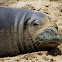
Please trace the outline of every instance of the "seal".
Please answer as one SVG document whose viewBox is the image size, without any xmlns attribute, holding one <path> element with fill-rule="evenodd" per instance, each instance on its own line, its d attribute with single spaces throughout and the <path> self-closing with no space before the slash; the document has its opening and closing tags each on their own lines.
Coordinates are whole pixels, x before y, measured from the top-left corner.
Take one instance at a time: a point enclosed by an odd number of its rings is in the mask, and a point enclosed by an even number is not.
<svg viewBox="0 0 62 62">
<path fill-rule="evenodd" d="M 0 57 L 13 56 L 25 53 L 33 52 L 35 51 L 46 50 L 44 49 L 49 50 L 55 48 L 60 44 L 62 43 L 62 38 L 60 34 L 58 32 L 58 28 L 57 26 L 50 17 L 45 15 L 45 14 L 39 12 L 31 11 L 33 10 L 23 9 L 16 9 L 10 8 L 0 7 Z"/>
</svg>

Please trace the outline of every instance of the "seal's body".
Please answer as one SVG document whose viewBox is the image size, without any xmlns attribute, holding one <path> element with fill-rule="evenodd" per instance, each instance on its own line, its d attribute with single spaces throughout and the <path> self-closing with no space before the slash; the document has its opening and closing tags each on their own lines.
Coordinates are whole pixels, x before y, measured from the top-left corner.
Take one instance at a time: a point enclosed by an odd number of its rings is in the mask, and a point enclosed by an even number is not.
<svg viewBox="0 0 62 62">
<path fill-rule="evenodd" d="M 22 53 L 26 53 L 40 50 L 45 48 L 47 49 L 51 47 L 52 48 L 54 48 L 61 43 L 61 37 L 57 30 L 57 26 L 50 18 L 45 15 L 41 13 L 32 11 L 33 10 L 21 9 L 16 9 L 8 8 L 0 7 L 0 57 L 8 56 L 12 56 L 17 55 Z"/>
</svg>

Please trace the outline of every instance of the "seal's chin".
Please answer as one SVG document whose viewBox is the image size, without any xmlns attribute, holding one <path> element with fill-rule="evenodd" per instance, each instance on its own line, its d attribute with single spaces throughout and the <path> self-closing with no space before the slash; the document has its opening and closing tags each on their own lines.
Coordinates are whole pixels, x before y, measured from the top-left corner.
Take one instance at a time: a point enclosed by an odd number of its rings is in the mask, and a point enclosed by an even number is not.
<svg viewBox="0 0 62 62">
<path fill-rule="evenodd" d="M 38 35 L 36 39 L 35 47 L 40 50 L 49 50 L 55 48 L 60 44 L 61 44 L 62 39 L 61 36 L 57 35 L 59 36 L 53 36 L 49 35 L 45 36 Z"/>
<path fill-rule="evenodd" d="M 45 41 L 46 42 L 42 41 L 39 41 L 34 44 L 35 48 L 39 50 L 50 50 L 55 48 L 61 43 L 57 43 L 57 41 L 54 41 L 52 40 L 47 42 Z"/>
</svg>

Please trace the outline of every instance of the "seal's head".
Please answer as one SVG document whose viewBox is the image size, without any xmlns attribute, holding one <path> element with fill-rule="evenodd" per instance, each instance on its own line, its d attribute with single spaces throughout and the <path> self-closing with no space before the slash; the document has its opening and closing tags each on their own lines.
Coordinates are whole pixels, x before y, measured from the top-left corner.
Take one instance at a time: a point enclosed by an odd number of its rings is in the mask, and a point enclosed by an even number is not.
<svg viewBox="0 0 62 62">
<path fill-rule="evenodd" d="M 51 18 L 41 13 L 34 13 L 31 18 L 31 20 L 30 18 L 28 22 L 27 23 L 27 28 L 26 29 L 28 30 L 28 34 L 29 32 L 31 36 L 34 41 L 33 44 L 36 49 L 41 49 L 39 50 L 46 49 L 55 48 L 60 44 L 62 40 L 61 36 L 58 32 L 58 28 L 56 24 L 51 20 Z"/>
</svg>

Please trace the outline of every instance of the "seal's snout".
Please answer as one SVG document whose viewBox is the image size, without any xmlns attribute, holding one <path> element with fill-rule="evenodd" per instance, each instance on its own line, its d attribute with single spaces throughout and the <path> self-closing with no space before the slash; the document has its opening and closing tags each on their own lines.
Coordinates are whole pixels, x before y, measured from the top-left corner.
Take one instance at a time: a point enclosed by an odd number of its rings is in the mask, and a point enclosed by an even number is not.
<svg viewBox="0 0 62 62">
<path fill-rule="evenodd" d="M 43 43 L 51 43 L 60 44 L 62 42 L 62 38 L 60 34 L 58 33 L 59 32 L 53 29 L 47 29 L 45 30 L 44 31 L 44 32 L 39 34 L 37 37 L 37 41 L 41 41 Z"/>
<path fill-rule="evenodd" d="M 40 44 L 36 46 L 36 48 L 40 49 L 43 50 L 41 49 L 47 50 L 54 49 L 55 48 L 62 43 L 62 38 L 60 34 L 59 34 L 57 30 L 51 29 L 45 29 L 47 30 L 43 30 L 45 31 L 41 33 L 36 37 L 37 44 Z M 35 42 L 35 44 L 36 44 L 36 43 Z"/>
</svg>

